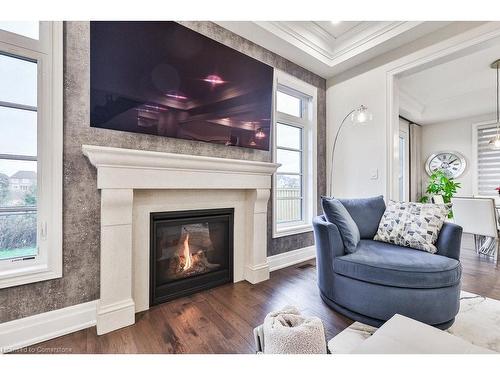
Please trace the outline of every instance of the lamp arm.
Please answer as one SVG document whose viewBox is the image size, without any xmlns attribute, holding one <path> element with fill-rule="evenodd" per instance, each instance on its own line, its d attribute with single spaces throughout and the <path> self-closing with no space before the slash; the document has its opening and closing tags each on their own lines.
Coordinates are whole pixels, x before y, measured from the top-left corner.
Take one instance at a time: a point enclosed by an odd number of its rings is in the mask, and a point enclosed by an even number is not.
<svg viewBox="0 0 500 375">
<path fill-rule="evenodd" d="M 330 173 L 330 184 L 329 193 L 331 197 L 333 193 L 333 173 L 334 155 L 337 141 L 345 122 L 350 115 L 356 111 L 356 109 L 353 109 L 344 117 L 334 139 L 331 156 Z"/>
</svg>

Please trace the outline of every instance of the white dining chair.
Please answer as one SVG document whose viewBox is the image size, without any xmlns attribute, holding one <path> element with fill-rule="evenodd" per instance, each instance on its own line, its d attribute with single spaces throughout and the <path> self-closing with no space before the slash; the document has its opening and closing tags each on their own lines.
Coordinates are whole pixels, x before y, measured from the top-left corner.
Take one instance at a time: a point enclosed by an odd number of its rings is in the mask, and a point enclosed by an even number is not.
<svg viewBox="0 0 500 375">
<path fill-rule="evenodd" d="M 475 248 L 477 253 L 496 258 L 498 265 L 499 232 L 495 202 L 493 198 L 474 198 L 456 197 L 451 199 L 454 222 L 462 227 L 464 233 L 468 233 L 474 235 Z"/>
</svg>

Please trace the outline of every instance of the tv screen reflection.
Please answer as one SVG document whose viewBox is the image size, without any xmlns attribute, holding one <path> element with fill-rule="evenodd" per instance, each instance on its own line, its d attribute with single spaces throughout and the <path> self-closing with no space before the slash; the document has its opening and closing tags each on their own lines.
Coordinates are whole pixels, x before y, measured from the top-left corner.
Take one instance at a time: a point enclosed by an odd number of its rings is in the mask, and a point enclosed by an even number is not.
<svg viewBox="0 0 500 375">
<path fill-rule="evenodd" d="M 90 25 L 90 78 L 91 126 L 95 127 L 207 142 L 265 150 L 269 150 L 273 81 L 273 68 L 174 22 L 95 22 Z"/>
</svg>

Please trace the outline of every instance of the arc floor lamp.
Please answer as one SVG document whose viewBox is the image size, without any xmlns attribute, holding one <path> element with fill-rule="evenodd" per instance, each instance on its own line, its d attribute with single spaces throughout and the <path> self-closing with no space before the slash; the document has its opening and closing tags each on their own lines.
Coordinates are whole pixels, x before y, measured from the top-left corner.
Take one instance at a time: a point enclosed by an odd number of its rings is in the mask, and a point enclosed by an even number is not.
<svg viewBox="0 0 500 375">
<path fill-rule="evenodd" d="M 347 119 L 350 118 L 352 124 L 357 124 L 366 123 L 372 120 L 373 116 L 365 105 L 362 105 L 350 111 L 343 119 L 337 132 L 335 136 L 331 154 L 330 175 L 330 182 L 329 193 L 331 197 L 333 194 L 333 170 L 335 150 L 338 139 L 341 132 Z"/>
<path fill-rule="evenodd" d="M 490 147 L 496 150 L 500 150 L 500 113 L 499 90 L 500 84 L 499 75 L 500 63 L 500 59 L 498 59 L 492 63 L 491 63 L 490 67 L 496 70 L 496 127 L 496 135 L 489 142 Z"/>
</svg>

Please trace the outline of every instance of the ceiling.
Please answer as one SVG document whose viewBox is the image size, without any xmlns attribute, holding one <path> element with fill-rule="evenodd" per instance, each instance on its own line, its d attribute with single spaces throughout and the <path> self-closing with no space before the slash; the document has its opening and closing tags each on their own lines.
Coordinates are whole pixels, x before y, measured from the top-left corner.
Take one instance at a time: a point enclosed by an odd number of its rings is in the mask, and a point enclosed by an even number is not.
<svg viewBox="0 0 500 375">
<path fill-rule="evenodd" d="M 500 43 L 495 44 L 447 62 L 439 64 L 416 73 L 400 78 L 399 82 L 400 98 L 400 114 L 409 119 L 423 125 L 482 115 L 495 112 L 496 78 L 495 70 L 490 68 L 490 64 L 500 57 Z"/>
<path fill-rule="evenodd" d="M 449 22 L 391 21 L 344 21 L 335 23 L 328 21 L 219 21 L 219 25 L 268 49 L 325 78 L 330 78 L 335 74 L 339 73 L 419 38 L 449 24 Z"/>
</svg>

